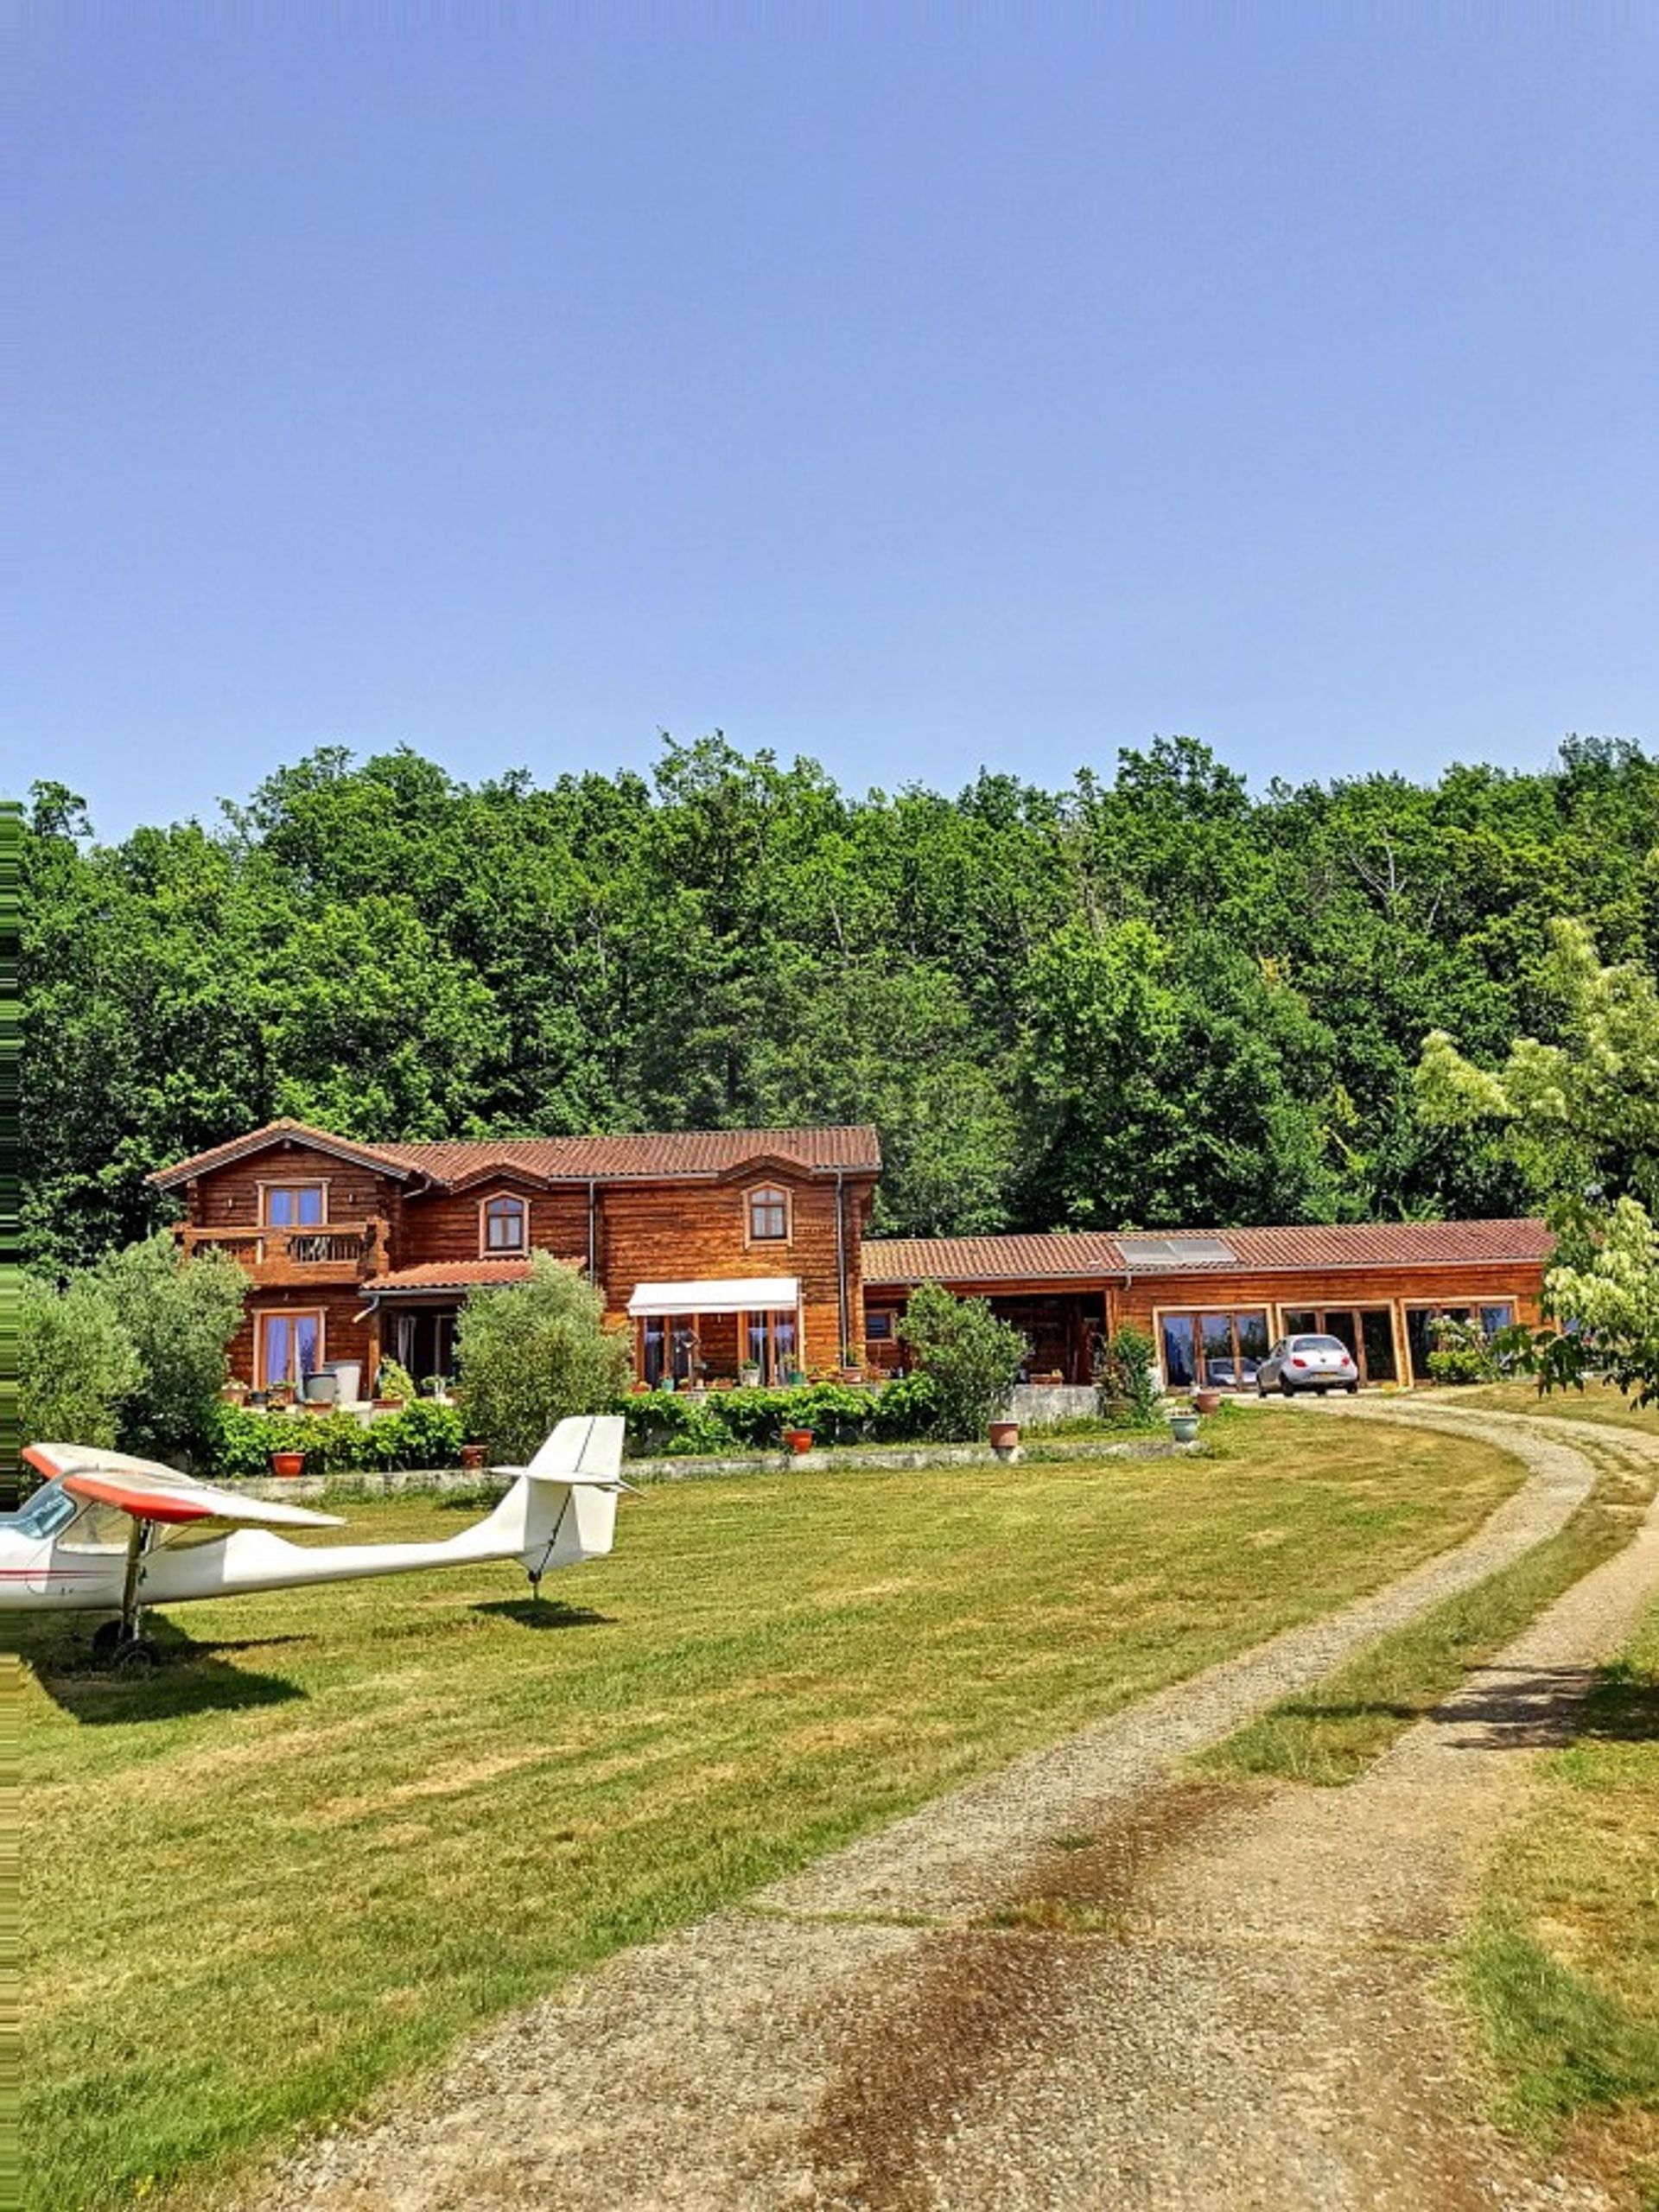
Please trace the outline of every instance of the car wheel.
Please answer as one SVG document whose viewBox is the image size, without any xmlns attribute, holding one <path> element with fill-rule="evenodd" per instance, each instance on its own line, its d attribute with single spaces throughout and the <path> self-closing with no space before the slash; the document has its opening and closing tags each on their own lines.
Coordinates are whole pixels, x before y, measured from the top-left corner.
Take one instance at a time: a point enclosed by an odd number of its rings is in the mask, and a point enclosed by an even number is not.
<svg viewBox="0 0 1659 2212">
<path fill-rule="evenodd" d="M 1269 1395 L 1268 1385 L 1258 1382 L 1257 1388 L 1257 1394 L 1260 1400 L 1265 1401 Z"/>
<path fill-rule="evenodd" d="M 1357 1382 L 1345 1385 L 1347 1395 L 1357 1395 L 1359 1385 Z"/>
<path fill-rule="evenodd" d="M 1280 1382 L 1280 1389 L 1282 1395 L 1287 1399 L 1294 1395 L 1294 1388 L 1287 1376 L 1281 1376 Z"/>
</svg>

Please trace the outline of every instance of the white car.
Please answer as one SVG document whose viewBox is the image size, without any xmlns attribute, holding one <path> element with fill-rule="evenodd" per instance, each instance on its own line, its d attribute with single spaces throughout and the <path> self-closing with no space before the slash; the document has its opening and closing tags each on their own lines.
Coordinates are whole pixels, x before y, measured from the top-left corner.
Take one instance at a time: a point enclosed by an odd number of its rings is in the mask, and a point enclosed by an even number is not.
<svg viewBox="0 0 1659 2212">
<path fill-rule="evenodd" d="M 1329 1334 L 1298 1334 L 1275 1343 L 1256 1372 L 1258 1395 L 1265 1397 L 1274 1386 L 1287 1397 L 1307 1389 L 1324 1395 L 1337 1388 L 1356 1395 L 1360 1384 L 1360 1373 L 1352 1354 L 1341 1340 Z"/>
</svg>

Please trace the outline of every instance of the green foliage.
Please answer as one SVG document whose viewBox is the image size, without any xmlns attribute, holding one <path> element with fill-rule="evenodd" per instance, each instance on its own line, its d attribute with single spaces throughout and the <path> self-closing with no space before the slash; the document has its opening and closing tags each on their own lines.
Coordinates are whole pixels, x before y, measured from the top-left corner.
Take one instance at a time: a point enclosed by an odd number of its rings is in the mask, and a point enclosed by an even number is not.
<svg viewBox="0 0 1659 2212">
<path fill-rule="evenodd" d="M 374 1395 L 407 1404 L 416 1400 L 419 1395 L 415 1382 L 405 1368 L 395 1359 L 383 1358 L 374 1384 Z"/>
<path fill-rule="evenodd" d="M 1618 1202 L 1583 1264 L 1557 1266 L 1547 1275 L 1547 1293 L 1553 1313 L 1564 1324 L 1562 1333 L 1535 1339 L 1535 1362 L 1546 1387 L 1581 1386 L 1586 1373 L 1599 1374 L 1631 1398 L 1639 1408 L 1659 1401 L 1659 1229 L 1643 1207 L 1627 1197 Z"/>
<path fill-rule="evenodd" d="M 1005 1411 L 1029 1346 L 1018 1331 L 995 1318 L 988 1299 L 957 1298 L 937 1283 L 924 1282 L 912 1294 L 899 1332 L 932 1386 L 935 1395 L 931 1433 L 944 1439 L 975 1440 L 982 1436 L 988 1421 Z"/>
<path fill-rule="evenodd" d="M 469 787 L 407 751 L 358 760 L 332 747 L 277 771 L 218 825 L 144 826 L 116 845 L 98 844 L 74 793 L 42 785 L 23 837 L 25 1229 L 30 1255 L 54 1274 L 149 1234 L 166 1213 L 147 1171 L 285 1110 L 361 1135 L 462 1136 L 872 1118 L 888 1158 L 875 1226 L 888 1233 L 1516 1212 L 1531 1202 L 1537 1160 L 1497 1122 L 1420 1116 L 1411 1081 L 1425 1034 L 1454 1035 L 1471 1065 L 1499 1065 L 1517 1035 L 1567 1044 L 1546 947 L 1551 916 L 1577 917 L 1612 962 L 1631 969 L 1659 961 L 1659 761 L 1634 747 L 1574 738 L 1544 774 L 1457 766 L 1430 787 L 1382 775 L 1256 794 L 1192 740 L 1160 740 L 1054 792 L 988 774 L 959 792 L 843 793 L 813 762 L 742 753 L 721 738 L 665 745 L 653 775 L 508 776 Z M 1641 1196 L 1637 1121 L 1599 1167 L 1605 1191 Z M 1640 995 L 1605 1034 L 1622 1052 Z"/>
<path fill-rule="evenodd" d="M 310 1475 L 457 1466 L 467 1433 L 466 1417 L 459 1406 L 418 1400 L 398 1412 L 365 1421 L 341 1412 L 325 1414 L 255 1411 L 221 1404 L 216 1408 L 205 1452 L 210 1471 L 221 1477 L 267 1475 L 271 1452 L 303 1451 Z"/>
<path fill-rule="evenodd" d="M 123 1447 L 143 1456 L 172 1461 L 197 1458 L 209 1444 L 219 1391 L 228 1375 L 226 1351 L 241 1319 L 248 1279 L 232 1259 L 209 1250 L 185 1258 L 164 1233 L 105 1257 L 93 1271 L 93 1279 L 108 1300 L 138 1357 L 139 1380 L 124 1408 L 120 1431 Z"/>
<path fill-rule="evenodd" d="M 806 1428 L 824 1446 L 914 1441 L 937 1433 L 939 1394 L 931 1377 L 918 1374 L 874 1388 L 818 1382 L 793 1389 L 739 1389 L 702 1395 L 672 1391 L 636 1392 L 621 1401 L 630 1452 L 634 1457 L 724 1454 L 779 1448 L 785 1428 Z"/>
<path fill-rule="evenodd" d="M 1465 1385 L 1497 1380 L 1501 1369 L 1491 1342 L 1477 1321 L 1461 1321 L 1448 1314 L 1433 1316 L 1427 1327 L 1432 1346 L 1427 1359 L 1430 1376 L 1438 1383 Z"/>
<path fill-rule="evenodd" d="M 527 1461 L 563 1417 L 601 1410 L 615 1400 L 629 1370 L 626 1334 L 605 1328 L 603 1300 L 575 1268 L 539 1252 L 531 1257 L 530 1279 L 518 1284 L 470 1291 L 457 1325 L 457 1352 L 472 1425 L 493 1452 L 512 1462 Z"/>
<path fill-rule="evenodd" d="M 1147 1427 L 1160 1418 L 1162 1395 L 1153 1340 L 1131 1326 L 1125 1325 L 1114 1332 L 1101 1347 L 1094 1374 L 1098 1417 L 1114 1426 Z"/>
<path fill-rule="evenodd" d="M 1558 919 L 1550 927 L 1551 949 L 1540 978 L 1560 1042 L 1521 1036 L 1496 1073 L 1467 1060 L 1443 1033 L 1427 1039 L 1416 1080 L 1425 1116 L 1452 1125 L 1497 1122 L 1537 1192 L 1548 1198 L 1562 1240 L 1558 1265 L 1546 1276 L 1547 1303 L 1562 1329 L 1515 1338 L 1514 1356 L 1547 1389 L 1581 1384 L 1586 1372 L 1606 1374 L 1640 1406 L 1659 1400 L 1659 1232 L 1650 1210 L 1659 1204 L 1659 983 L 1639 961 L 1604 967 L 1590 931 L 1580 922 Z"/>
<path fill-rule="evenodd" d="M 54 1440 L 114 1447 L 119 1440 L 121 1408 L 140 1383 L 142 1370 L 137 1353 L 104 1289 L 84 1276 L 60 1288 L 27 1274 L 22 1277 L 19 1310 L 19 1412 L 23 1441 Z"/>
</svg>

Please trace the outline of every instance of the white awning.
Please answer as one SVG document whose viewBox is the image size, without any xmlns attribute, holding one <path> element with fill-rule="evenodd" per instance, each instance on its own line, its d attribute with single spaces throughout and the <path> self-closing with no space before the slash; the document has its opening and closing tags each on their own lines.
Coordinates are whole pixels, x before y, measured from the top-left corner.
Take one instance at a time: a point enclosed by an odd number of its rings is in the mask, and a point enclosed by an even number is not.
<svg viewBox="0 0 1659 2212">
<path fill-rule="evenodd" d="M 640 1283 L 628 1302 L 630 1316 L 753 1313 L 797 1309 L 800 1301 L 800 1285 L 798 1278 L 758 1278 Z"/>
</svg>

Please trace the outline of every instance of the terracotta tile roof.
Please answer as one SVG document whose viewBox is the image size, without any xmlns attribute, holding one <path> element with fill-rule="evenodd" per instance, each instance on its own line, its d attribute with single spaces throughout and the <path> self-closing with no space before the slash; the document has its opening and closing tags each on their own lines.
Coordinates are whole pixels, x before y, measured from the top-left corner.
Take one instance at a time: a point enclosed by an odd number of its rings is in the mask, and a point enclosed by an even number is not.
<svg viewBox="0 0 1659 2212">
<path fill-rule="evenodd" d="M 1184 1236 L 1224 1241 L 1235 1252 L 1239 1268 L 1249 1269 L 1398 1268 L 1491 1262 L 1542 1262 L 1553 1250 L 1554 1240 L 1544 1222 L 1532 1218 L 1460 1221 L 1280 1226 L 1167 1233 L 1170 1243 L 1178 1247 Z"/>
<path fill-rule="evenodd" d="M 149 1180 L 168 1188 L 289 1138 L 406 1179 L 416 1173 L 446 1185 L 514 1170 L 536 1179 L 602 1179 L 706 1178 L 740 1169 L 750 1161 L 772 1160 L 799 1169 L 880 1172 L 880 1141 L 873 1125 L 713 1130 L 547 1138 L 370 1143 L 346 1139 L 295 1121 L 280 1120 L 156 1172 Z"/>
<path fill-rule="evenodd" d="M 287 1140 L 314 1146 L 332 1155 L 381 1170 L 405 1180 L 410 1170 L 390 1159 L 385 1149 L 284 1117 L 151 1173 L 147 1180 L 161 1187 L 169 1187 Z"/>
<path fill-rule="evenodd" d="M 1096 1281 L 1121 1275 L 1123 1265 L 1112 1238 L 1098 1231 L 1071 1234 L 1026 1234 L 953 1238 L 866 1240 L 862 1246 L 862 1271 L 866 1284 L 906 1284 L 922 1281 L 995 1282 L 1075 1277 Z"/>
<path fill-rule="evenodd" d="M 361 1287 L 365 1291 L 375 1294 L 471 1287 L 474 1286 L 510 1284 L 527 1280 L 531 1271 L 528 1258 L 518 1257 L 425 1263 L 391 1271 L 371 1279 Z M 580 1264 L 574 1257 L 567 1263 Z"/>
<path fill-rule="evenodd" d="M 772 1159 L 800 1168 L 879 1171 L 881 1158 L 876 1130 L 869 1125 L 688 1131 L 460 1142 L 387 1143 L 375 1148 L 389 1160 L 446 1183 L 512 1167 L 538 1178 L 617 1179 L 715 1176 L 757 1160 Z"/>
<path fill-rule="evenodd" d="M 1147 1239 L 1170 1248 L 1164 1256 L 1135 1258 L 1133 1274 L 1381 1268 L 1486 1263 L 1541 1264 L 1550 1255 L 1554 1241 L 1545 1224 L 1534 1218 L 1456 1222 L 1313 1225 L 1146 1232 Z M 1121 1279 L 1131 1268 L 1117 1239 L 1102 1231 L 1071 1235 L 1014 1235 L 963 1238 L 870 1240 L 862 1248 L 863 1276 L 868 1286 L 905 1284 L 928 1279 L 985 1284 L 1033 1281 Z M 1217 1243 L 1231 1251 L 1230 1262 L 1213 1251 Z M 1196 1248 L 1185 1259 L 1179 1249 L 1185 1241 Z"/>
</svg>

